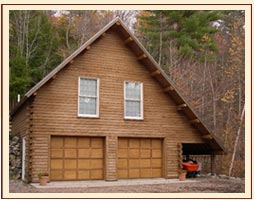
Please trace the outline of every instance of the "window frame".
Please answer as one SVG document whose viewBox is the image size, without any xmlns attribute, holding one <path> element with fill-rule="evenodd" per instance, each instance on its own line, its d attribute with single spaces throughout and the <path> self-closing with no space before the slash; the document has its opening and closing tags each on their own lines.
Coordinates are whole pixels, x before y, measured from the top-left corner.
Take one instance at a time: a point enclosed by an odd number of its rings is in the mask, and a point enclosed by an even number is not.
<svg viewBox="0 0 254 200">
<path fill-rule="evenodd" d="M 128 80 L 124 81 L 124 119 L 137 120 L 142 120 L 144 119 L 143 106 L 143 83 L 138 81 L 131 81 Z M 131 99 L 126 98 L 126 83 L 136 83 L 140 84 L 140 92 L 141 96 L 139 101 L 137 100 Z M 132 101 L 140 102 L 140 117 L 130 116 L 126 116 L 126 112 L 127 108 L 126 107 L 126 100 Z"/>
<path fill-rule="evenodd" d="M 26 156 L 27 156 L 26 152 L 27 148 L 26 146 L 27 142 L 26 139 L 27 141 L 27 136 L 23 136 L 25 137 L 22 137 L 22 153 L 21 151 L 22 155 L 22 159 L 20 160 L 22 160 L 21 167 L 22 165 L 21 174 L 21 178 L 24 182 L 26 179 Z"/>
<path fill-rule="evenodd" d="M 82 77 L 80 76 L 78 80 L 78 117 L 95 118 L 99 118 L 99 88 L 100 80 L 99 78 L 89 77 Z M 85 79 L 96 80 L 97 84 L 97 88 L 96 97 L 87 96 L 83 95 L 80 95 L 80 83 L 81 79 Z M 80 97 L 85 97 L 96 98 L 96 113 L 95 115 L 89 114 L 80 114 Z"/>
</svg>

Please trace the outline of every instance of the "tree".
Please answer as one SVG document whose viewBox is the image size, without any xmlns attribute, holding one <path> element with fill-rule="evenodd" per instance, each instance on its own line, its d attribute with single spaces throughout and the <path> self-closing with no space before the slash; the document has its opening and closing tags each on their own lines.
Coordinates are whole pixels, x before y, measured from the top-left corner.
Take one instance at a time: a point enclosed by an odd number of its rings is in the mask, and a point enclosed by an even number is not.
<svg viewBox="0 0 254 200">
<path fill-rule="evenodd" d="M 21 94 L 22 97 L 27 89 L 34 85 L 36 83 L 58 64 L 62 59 L 57 53 L 58 45 L 58 36 L 54 28 L 50 22 L 47 15 L 42 11 L 29 11 L 24 10 L 20 11 L 11 11 L 10 14 L 10 63 L 10 97 L 15 98 L 17 94 Z"/>
<path fill-rule="evenodd" d="M 231 115 L 229 117 L 226 129 L 227 137 L 227 143 L 229 151 L 232 153 L 227 156 L 227 165 L 229 166 L 228 175 L 239 175 L 244 169 L 244 134 L 242 134 L 244 126 L 243 122 L 245 109 L 244 110 L 245 100 L 244 90 L 245 78 L 244 74 L 245 72 L 245 31 L 244 26 L 245 22 L 244 20 L 245 16 L 244 11 L 228 11 L 225 20 L 227 24 L 226 31 L 227 31 L 229 44 L 226 54 L 226 61 L 224 69 L 224 77 L 226 77 L 226 81 L 228 82 L 225 94 L 222 99 L 223 103 L 229 106 Z"/>
<path fill-rule="evenodd" d="M 216 50 L 216 47 L 211 36 L 216 32 L 216 28 L 211 25 L 211 23 L 219 19 L 220 12 L 216 11 L 189 11 L 187 10 L 183 11 L 179 11 L 158 10 L 154 11 L 141 12 L 139 16 L 138 24 L 139 28 L 139 32 L 143 33 L 141 40 L 162 67 L 163 67 L 170 72 L 170 67 L 174 65 L 187 57 L 190 58 L 195 55 L 199 54 L 200 57 L 200 51 L 206 49 L 212 51 Z M 150 41 L 146 41 L 146 37 L 148 37 Z M 171 58 L 175 57 L 175 59 Z"/>
<path fill-rule="evenodd" d="M 213 112 L 213 129 L 216 125 L 216 100 L 217 102 L 215 83 L 212 77 L 214 74 L 210 67 L 215 67 L 214 62 L 214 55 L 217 50 L 216 44 L 214 40 L 214 35 L 218 30 L 214 24 L 222 16 L 222 12 L 218 11 L 193 11 L 195 10 L 175 11 L 152 11 L 144 13 L 140 13 L 140 18 L 139 22 L 141 27 L 140 29 L 143 34 L 143 39 L 146 36 L 150 38 L 145 44 L 161 66 L 164 68 L 172 80 L 179 86 L 181 91 L 186 94 L 187 98 L 191 99 L 195 98 L 196 106 L 199 106 L 200 110 L 201 116 L 205 116 L 207 96 L 207 88 L 209 85 L 212 93 Z M 194 78 L 199 81 L 201 100 L 193 96 L 193 90 L 195 87 L 195 81 L 186 82 L 187 78 L 195 77 L 193 73 L 195 68 L 201 70 L 203 72 L 198 78 Z"/>
<path fill-rule="evenodd" d="M 59 34 L 60 40 L 60 44 L 59 48 L 61 49 L 60 55 L 65 58 L 71 54 L 75 50 L 83 44 L 96 33 L 111 20 L 113 19 L 113 14 L 111 11 L 79 10 L 67 10 L 59 12 L 58 16 L 55 16 L 53 20 L 54 26 Z"/>
</svg>

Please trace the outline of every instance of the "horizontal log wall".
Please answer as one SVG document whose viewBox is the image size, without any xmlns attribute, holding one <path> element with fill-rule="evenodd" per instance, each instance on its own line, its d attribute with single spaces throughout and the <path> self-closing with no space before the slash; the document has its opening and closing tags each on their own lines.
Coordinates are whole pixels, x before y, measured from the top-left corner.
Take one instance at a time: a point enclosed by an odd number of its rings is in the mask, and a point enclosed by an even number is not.
<svg viewBox="0 0 254 200">
<path fill-rule="evenodd" d="M 106 180 L 110 181 L 117 180 L 117 150 L 118 146 L 117 140 L 119 139 L 115 136 L 107 136 L 106 138 L 105 155 L 105 168 Z"/>
<path fill-rule="evenodd" d="M 12 126 L 11 133 L 13 135 L 19 135 L 17 136 L 21 137 L 21 153 L 20 151 L 21 161 L 22 159 L 22 146 L 23 138 L 25 138 L 26 143 L 26 147 L 25 155 L 26 153 L 25 160 L 25 177 L 24 177 L 26 182 L 29 182 L 30 180 L 31 175 L 30 164 L 31 159 L 30 158 L 31 154 L 30 153 L 30 133 L 32 126 L 31 127 L 32 122 L 31 115 L 31 111 L 32 101 L 28 101 L 25 105 L 21 106 L 23 107 L 17 111 L 13 117 L 12 115 L 11 122 Z"/>
<path fill-rule="evenodd" d="M 11 130 L 13 135 L 18 135 L 22 137 L 23 137 L 28 134 L 28 127 L 30 120 L 29 106 L 30 105 L 26 104 L 21 108 L 23 109 L 18 110 L 12 118 L 11 117 L 12 130 Z"/>
<path fill-rule="evenodd" d="M 33 115 L 33 129 L 31 153 L 32 157 L 31 167 L 32 171 L 32 181 L 37 181 L 36 175 L 39 171 L 49 167 L 49 158 L 48 160 L 50 135 L 69 135 L 100 136 L 109 137 L 108 141 L 117 136 L 124 137 L 154 137 L 167 138 L 164 156 L 166 156 L 166 168 L 165 177 L 174 177 L 176 176 L 179 159 L 179 153 L 177 148 L 177 144 L 183 142 L 202 142 L 199 133 L 193 128 L 185 117 L 177 112 L 177 106 L 164 91 L 160 84 L 155 80 L 130 49 L 126 47 L 123 41 L 116 32 L 109 32 L 105 37 L 93 44 L 87 52 L 75 58 L 73 63 L 65 68 L 56 75 L 53 80 L 44 85 L 38 92 L 34 100 Z M 79 77 L 94 77 L 100 79 L 99 118 L 83 118 L 77 116 L 78 110 L 78 81 Z M 140 81 L 143 83 L 144 105 L 144 120 L 124 120 L 124 80 L 135 81 Z M 113 169 L 112 172 L 107 174 L 108 179 L 115 179 Z M 107 152 L 113 155 L 111 151 L 114 147 L 114 145 L 107 148 Z M 108 159 L 107 163 L 110 165 L 111 161 Z"/>
</svg>

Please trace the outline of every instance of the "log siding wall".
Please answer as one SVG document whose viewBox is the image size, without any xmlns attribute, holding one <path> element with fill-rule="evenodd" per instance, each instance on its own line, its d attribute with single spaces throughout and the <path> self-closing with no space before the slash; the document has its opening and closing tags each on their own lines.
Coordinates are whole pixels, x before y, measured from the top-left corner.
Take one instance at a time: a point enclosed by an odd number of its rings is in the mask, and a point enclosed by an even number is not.
<svg viewBox="0 0 254 200">
<path fill-rule="evenodd" d="M 106 177 L 105 175 L 106 180 L 110 181 L 117 180 L 117 150 L 118 140 L 117 136 L 107 136 L 106 138 L 105 153 L 106 151 L 105 166 L 105 171 Z"/>
<path fill-rule="evenodd" d="M 30 100 L 18 111 L 17 112 L 11 119 L 12 128 L 11 131 L 13 135 L 18 135 L 21 139 L 21 143 L 23 142 L 23 138 L 25 138 L 26 143 L 25 160 L 24 159 L 25 165 L 25 174 L 24 181 L 29 182 L 30 182 L 31 172 L 30 167 L 31 169 L 30 161 L 31 163 L 31 154 L 30 147 L 31 137 L 30 139 L 32 128 L 32 100 Z M 22 155 L 23 149 L 22 151 L 23 144 L 21 144 L 21 152 L 20 157 L 21 155 L 21 162 L 22 160 Z"/>
<path fill-rule="evenodd" d="M 185 116 L 178 113 L 176 105 L 164 91 L 160 84 L 150 75 L 148 70 L 140 63 L 132 51 L 124 45 L 124 41 L 120 38 L 116 32 L 110 31 L 101 39 L 92 44 L 90 49 L 84 54 L 80 54 L 71 65 L 67 66 L 58 73 L 55 78 L 51 80 L 39 89 L 34 99 L 33 106 L 32 143 L 30 155 L 32 156 L 31 167 L 32 172 L 31 177 L 33 182 L 38 181 L 37 173 L 42 170 L 49 169 L 49 161 L 50 137 L 52 135 L 89 136 L 100 136 L 106 138 L 105 157 L 106 171 L 104 176 L 108 180 L 117 180 L 116 166 L 117 160 L 117 137 L 143 137 L 164 138 L 164 145 L 163 149 L 164 161 L 164 177 L 169 178 L 176 177 L 179 163 L 179 153 L 178 144 L 183 142 L 196 143 L 202 142 L 200 135 L 190 124 Z M 79 77 L 91 77 L 100 79 L 99 98 L 100 107 L 99 114 L 99 118 L 92 118 L 78 117 L 78 81 Z M 124 119 L 124 81 L 128 81 L 143 82 L 144 116 L 144 120 L 128 120 Z"/>
</svg>

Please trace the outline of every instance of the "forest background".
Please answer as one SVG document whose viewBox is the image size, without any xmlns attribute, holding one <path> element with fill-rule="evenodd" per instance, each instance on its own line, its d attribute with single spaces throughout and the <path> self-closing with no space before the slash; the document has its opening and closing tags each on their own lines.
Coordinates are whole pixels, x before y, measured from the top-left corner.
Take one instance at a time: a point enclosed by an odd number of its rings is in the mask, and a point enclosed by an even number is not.
<svg viewBox="0 0 254 200">
<path fill-rule="evenodd" d="M 245 12 L 241 10 L 229 10 L 225 11 L 205 10 L 149 10 L 145 11 L 129 10 L 75 10 L 49 11 L 15 10 L 9 12 L 9 46 L 10 98 L 10 111 L 16 103 L 18 94 L 22 98 L 27 91 L 85 42 L 116 16 L 121 19 L 141 42 L 165 71 L 210 130 L 214 132 L 216 136 L 220 138 L 228 151 L 228 154 L 216 157 L 216 173 L 240 177 L 244 177 L 245 171 L 245 136 L 244 132 L 245 98 Z"/>
</svg>

